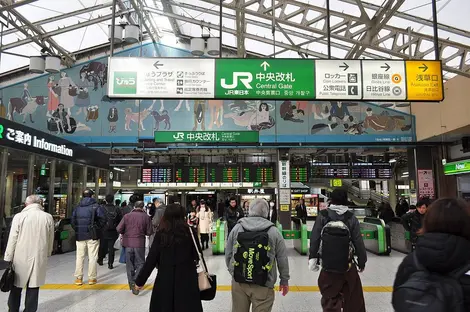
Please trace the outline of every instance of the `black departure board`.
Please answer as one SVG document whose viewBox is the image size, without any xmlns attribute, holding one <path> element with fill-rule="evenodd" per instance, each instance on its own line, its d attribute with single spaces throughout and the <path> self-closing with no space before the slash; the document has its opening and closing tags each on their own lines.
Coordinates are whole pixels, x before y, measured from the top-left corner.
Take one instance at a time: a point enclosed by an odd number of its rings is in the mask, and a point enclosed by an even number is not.
<svg viewBox="0 0 470 312">
<path fill-rule="evenodd" d="M 204 163 L 198 166 L 189 166 L 182 164 L 177 164 L 175 170 L 175 181 L 178 183 L 207 183 L 207 167 Z"/>
<path fill-rule="evenodd" d="M 310 169 L 310 178 L 314 179 L 318 179 L 345 178 L 350 178 L 350 171 L 348 163 L 321 163 L 312 163 Z"/>
<path fill-rule="evenodd" d="M 353 163 L 351 171 L 351 177 L 359 179 L 392 179 L 392 171 L 390 163 Z"/>
<path fill-rule="evenodd" d="M 236 183 L 240 182 L 240 166 L 238 165 L 209 164 L 208 169 L 208 182 L 215 183 Z"/>
<path fill-rule="evenodd" d="M 160 166 L 158 167 L 148 167 L 142 168 L 141 175 L 141 179 L 142 183 L 170 183 L 174 182 L 174 178 L 173 167 L 171 166 Z"/>
<path fill-rule="evenodd" d="M 302 166 L 294 165 L 290 167 L 291 182 L 295 182 L 306 183 L 308 182 L 308 169 L 307 165 Z"/>
<path fill-rule="evenodd" d="M 276 181 L 275 176 L 275 168 L 276 164 L 272 163 L 260 164 L 254 164 L 247 163 L 243 164 L 242 177 L 242 182 L 255 182 L 268 183 Z"/>
</svg>

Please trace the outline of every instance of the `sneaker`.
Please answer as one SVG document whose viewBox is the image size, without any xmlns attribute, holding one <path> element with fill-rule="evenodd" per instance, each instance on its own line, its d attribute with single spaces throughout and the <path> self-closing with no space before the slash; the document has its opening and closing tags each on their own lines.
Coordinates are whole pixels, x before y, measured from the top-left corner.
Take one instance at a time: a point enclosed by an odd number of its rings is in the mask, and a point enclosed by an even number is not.
<svg viewBox="0 0 470 312">
<path fill-rule="evenodd" d="M 111 269 L 115 269 L 114 268 L 113 264 L 108 264 L 108 269 L 113 270 Z"/>
<path fill-rule="evenodd" d="M 103 266 L 103 260 L 98 260 L 97 262 L 99 266 Z"/>
<path fill-rule="evenodd" d="M 132 291 L 133 295 L 137 295 L 135 296 L 139 295 L 139 292 L 141 292 L 134 287 L 132 289 Z"/>
<path fill-rule="evenodd" d="M 97 280 L 95 279 L 90 279 L 88 283 L 89 285 L 93 285 L 97 284 Z"/>
<path fill-rule="evenodd" d="M 80 278 L 76 278 L 75 283 L 75 285 L 79 286 L 83 285 L 83 280 Z"/>
</svg>

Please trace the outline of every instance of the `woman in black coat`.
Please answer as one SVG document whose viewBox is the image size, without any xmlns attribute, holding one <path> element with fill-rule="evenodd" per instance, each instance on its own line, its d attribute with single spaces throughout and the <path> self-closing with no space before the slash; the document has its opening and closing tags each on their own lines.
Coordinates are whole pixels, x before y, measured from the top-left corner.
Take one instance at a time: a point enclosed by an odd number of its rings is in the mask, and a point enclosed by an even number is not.
<svg viewBox="0 0 470 312">
<path fill-rule="evenodd" d="M 448 274 L 463 268 L 470 263 L 470 209 L 466 202 L 458 199 L 441 199 L 432 204 L 429 208 L 424 219 L 423 227 L 417 240 L 415 252 L 419 263 L 425 268 L 431 272 L 442 274 Z M 411 252 L 403 261 L 399 267 L 396 276 L 394 284 L 394 289 L 405 283 L 414 272 L 418 271 Z M 465 311 L 470 311 L 470 275 L 463 274 L 459 280 L 464 290 L 464 297 Z"/>
<path fill-rule="evenodd" d="M 137 289 L 142 289 L 154 268 L 158 268 L 158 272 L 152 293 L 149 312 L 203 312 L 200 296 L 196 266 L 198 259 L 198 254 L 189 231 L 191 230 L 184 220 L 185 216 L 185 210 L 182 206 L 175 204 L 171 204 L 166 209 L 157 231 L 147 259 L 135 282 Z M 198 249 L 201 250 L 199 242 L 197 241 Z M 197 232 L 193 234 L 197 238 Z"/>
</svg>

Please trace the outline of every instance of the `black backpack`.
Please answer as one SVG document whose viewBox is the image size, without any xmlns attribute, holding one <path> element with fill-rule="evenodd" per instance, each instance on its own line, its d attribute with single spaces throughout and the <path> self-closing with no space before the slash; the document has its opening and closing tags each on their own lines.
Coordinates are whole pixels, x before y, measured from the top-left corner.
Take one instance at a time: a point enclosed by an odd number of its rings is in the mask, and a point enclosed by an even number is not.
<svg viewBox="0 0 470 312">
<path fill-rule="evenodd" d="M 106 216 L 107 223 L 106 224 L 106 229 L 111 230 L 116 229 L 116 228 L 118 225 L 118 208 L 114 206 L 113 207 L 107 206 L 105 206 Z"/>
<path fill-rule="evenodd" d="M 428 271 L 419 262 L 415 252 L 413 252 L 413 258 L 415 265 L 418 270 L 411 275 L 406 282 L 394 289 L 392 296 L 392 304 L 396 312 L 446 312 L 450 311 L 455 312 L 465 312 L 464 301 L 464 293 L 459 278 L 463 276 L 470 268 L 470 263 L 446 275 L 444 275 Z"/>
<path fill-rule="evenodd" d="M 267 281 L 269 272 L 273 266 L 267 252 L 270 250 L 268 232 L 271 226 L 263 231 L 255 232 L 246 231 L 238 233 L 237 242 L 236 244 L 237 250 L 234 256 L 234 280 L 239 283 L 253 284 L 261 286 L 265 286 Z"/>
<path fill-rule="evenodd" d="M 350 230 L 347 224 L 349 219 L 353 216 L 352 212 L 348 211 L 344 214 L 342 219 L 332 220 L 328 215 L 328 210 L 323 210 L 319 213 L 325 218 L 325 224 L 322 229 L 321 236 L 321 241 L 319 255 L 321 259 L 321 263 L 322 269 L 328 272 L 343 273 L 349 271 L 351 265 L 354 260 L 354 247 L 352 243 Z"/>
</svg>

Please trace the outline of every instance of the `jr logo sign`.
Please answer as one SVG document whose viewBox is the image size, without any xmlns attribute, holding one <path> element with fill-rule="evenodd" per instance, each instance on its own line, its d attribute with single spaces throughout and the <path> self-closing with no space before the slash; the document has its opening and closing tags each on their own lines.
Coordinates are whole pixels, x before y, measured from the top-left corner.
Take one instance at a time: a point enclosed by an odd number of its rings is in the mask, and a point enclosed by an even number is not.
<svg viewBox="0 0 470 312">
<path fill-rule="evenodd" d="M 135 72 L 115 72 L 114 75 L 114 93 L 119 94 L 136 94 L 137 90 L 137 73 Z"/>
<path fill-rule="evenodd" d="M 244 88 L 248 89 L 252 89 L 251 83 L 253 79 L 253 77 L 252 73 L 248 72 L 233 72 L 232 83 L 233 84 L 227 84 L 227 82 L 225 78 L 221 78 L 221 84 L 222 88 L 227 89 L 237 89 L 238 87 L 238 82 L 240 81 L 244 86 Z"/>
</svg>

